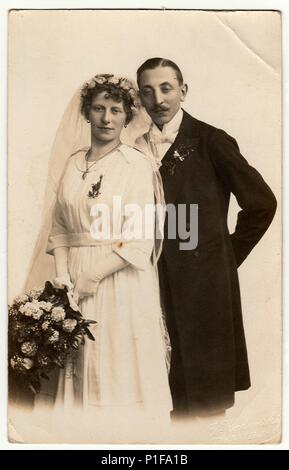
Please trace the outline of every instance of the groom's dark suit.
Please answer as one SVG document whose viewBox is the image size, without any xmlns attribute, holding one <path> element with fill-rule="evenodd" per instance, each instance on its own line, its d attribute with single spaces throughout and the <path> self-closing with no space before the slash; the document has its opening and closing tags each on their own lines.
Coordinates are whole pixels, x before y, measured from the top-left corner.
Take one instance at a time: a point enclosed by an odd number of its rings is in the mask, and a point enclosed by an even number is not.
<svg viewBox="0 0 289 470">
<path fill-rule="evenodd" d="M 236 141 L 224 132 L 198 120 L 184 112 L 183 118 L 177 138 L 162 160 L 161 173 L 163 181 L 166 203 L 187 205 L 189 215 L 189 204 L 198 204 L 198 245 L 196 249 L 185 251 L 179 250 L 180 239 L 165 239 L 159 266 L 161 291 L 172 345 L 172 357 L 170 375 L 170 382 L 175 412 L 188 414 L 227 408 L 234 404 L 234 391 L 247 389 L 250 385 L 250 380 L 242 317 L 237 267 L 242 263 L 270 225 L 276 209 L 276 201 L 272 192 L 261 176 L 241 155 Z M 234 194 L 241 208 L 234 233 L 230 235 L 227 226 L 227 217 L 230 193 Z"/>
</svg>

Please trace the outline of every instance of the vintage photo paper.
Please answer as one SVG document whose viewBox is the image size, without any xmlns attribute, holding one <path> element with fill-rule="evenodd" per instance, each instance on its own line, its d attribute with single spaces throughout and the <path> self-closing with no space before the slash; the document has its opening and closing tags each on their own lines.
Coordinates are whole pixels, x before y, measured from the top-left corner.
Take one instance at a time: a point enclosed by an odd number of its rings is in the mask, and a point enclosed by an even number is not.
<svg viewBox="0 0 289 470">
<path fill-rule="evenodd" d="M 134 444 L 273 444 L 281 441 L 281 355 L 282 323 L 281 300 L 281 163 L 282 159 L 281 80 L 281 13 L 272 11 L 86 10 L 16 10 L 9 13 L 8 99 L 8 212 L 9 388 L 8 431 L 10 443 Z M 125 211 L 136 207 L 133 217 Z M 143 221 L 142 229 L 129 235 Z"/>
</svg>

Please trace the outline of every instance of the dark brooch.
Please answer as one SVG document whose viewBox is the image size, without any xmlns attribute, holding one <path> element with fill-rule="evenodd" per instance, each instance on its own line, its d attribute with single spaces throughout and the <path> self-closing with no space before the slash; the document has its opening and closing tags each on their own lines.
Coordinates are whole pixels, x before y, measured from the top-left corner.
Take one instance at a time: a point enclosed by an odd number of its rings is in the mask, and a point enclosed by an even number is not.
<svg viewBox="0 0 289 470">
<path fill-rule="evenodd" d="M 101 193 L 100 192 L 101 185 L 103 177 L 103 175 L 100 175 L 99 181 L 96 183 L 91 185 L 91 190 L 89 190 L 88 194 L 88 198 L 94 198 L 98 197 Z"/>
<path fill-rule="evenodd" d="M 195 150 L 194 146 L 190 143 L 186 144 L 180 144 L 173 152 L 168 161 L 164 162 L 163 165 L 167 168 L 168 172 L 171 176 L 174 176 L 177 165 L 183 162 L 184 162 L 185 159 L 189 157 L 191 153 Z"/>
</svg>

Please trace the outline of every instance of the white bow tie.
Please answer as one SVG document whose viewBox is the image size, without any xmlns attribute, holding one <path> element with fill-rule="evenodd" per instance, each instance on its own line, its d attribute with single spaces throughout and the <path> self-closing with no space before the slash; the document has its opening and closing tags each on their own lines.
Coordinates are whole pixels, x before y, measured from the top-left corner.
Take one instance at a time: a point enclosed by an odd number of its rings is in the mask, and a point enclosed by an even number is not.
<svg viewBox="0 0 289 470">
<path fill-rule="evenodd" d="M 154 144 L 165 143 L 170 143 L 170 144 L 174 143 L 174 141 L 176 137 L 176 132 L 159 133 L 155 133 L 152 131 L 151 130 L 149 134 L 150 136 L 151 141 L 152 140 Z"/>
</svg>

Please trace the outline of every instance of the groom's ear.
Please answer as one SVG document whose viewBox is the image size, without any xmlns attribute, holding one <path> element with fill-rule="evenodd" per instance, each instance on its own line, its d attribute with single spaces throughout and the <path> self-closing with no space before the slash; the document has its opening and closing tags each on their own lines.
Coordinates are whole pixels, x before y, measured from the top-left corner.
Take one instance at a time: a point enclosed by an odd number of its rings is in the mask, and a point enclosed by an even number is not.
<svg viewBox="0 0 289 470">
<path fill-rule="evenodd" d="M 187 84 L 183 84 L 181 87 L 181 101 L 182 103 L 185 99 L 188 91 L 188 86 Z"/>
</svg>

